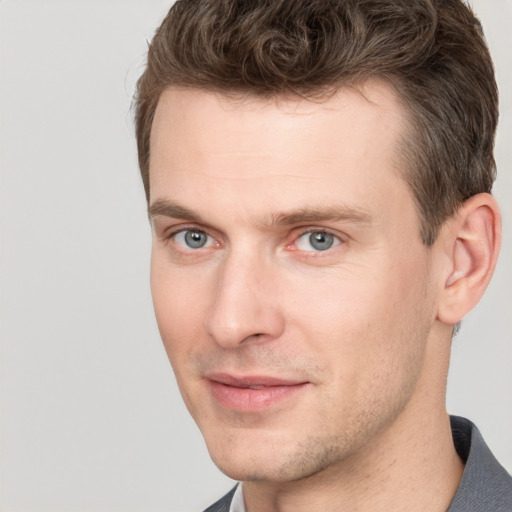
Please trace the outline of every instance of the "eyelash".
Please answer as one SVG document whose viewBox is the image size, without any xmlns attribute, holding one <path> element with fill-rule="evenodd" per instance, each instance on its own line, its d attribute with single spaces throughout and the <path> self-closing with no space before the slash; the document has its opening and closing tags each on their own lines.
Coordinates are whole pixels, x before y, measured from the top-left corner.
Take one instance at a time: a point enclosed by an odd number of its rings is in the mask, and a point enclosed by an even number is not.
<svg viewBox="0 0 512 512">
<path fill-rule="evenodd" d="M 291 251 L 300 251 L 304 253 L 309 253 L 308 257 L 318 257 L 322 255 L 322 253 L 327 253 L 335 247 L 346 242 L 346 238 L 338 234 L 324 228 L 307 227 L 294 234 L 292 242 L 285 244 L 285 248 Z M 303 236 L 313 234 L 315 233 L 329 235 L 335 238 L 335 244 L 324 250 L 302 250 L 297 247 L 297 243 Z M 164 237 L 161 239 L 166 243 L 174 238 L 179 234 L 189 231 L 202 233 L 214 241 L 216 248 L 222 247 L 222 243 L 218 241 L 218 237 L 213 236 L 205 229 L 194 226 L 180 226 L 165 233 Z M 197 252 L 204 247 L 201 247 L 196 249 L 192 248 L 188 249 L 181 247 L 182 250 L 189 252 Z"/>
<path fill-rule="evenodd" d="M 209 233 L 207 229 L 196 227 L 198 226 L 191 225 L 193 226 L 181 225 L 170 229 L 166 231 L 162 237 L 162 241 L 167 242 L 174 238 L 176 235 L 190 231 L 194 232 L 203 233 L 210 238 L 215 239 L 216 241 L 217 237 L 213 236 Z"/>
<path fill-rule="evenodd" d="M 294 237 L 293 244 L 296 248 L 299 240 L 306 235 L 318 234 L 331 236 L 335 239 L 333 245 L 324 250 L 303 250 L 307 253 L 311 253 L 311 256 L 316 257 L 325 252 L 329 251 L 338 245 L 344 242 L 344 240 L 341 236 L 330 231 L 325 229 L 319 228 L 307 228 Z M 293 250 L 301 250 L 297 248 Z"/>
</svg>

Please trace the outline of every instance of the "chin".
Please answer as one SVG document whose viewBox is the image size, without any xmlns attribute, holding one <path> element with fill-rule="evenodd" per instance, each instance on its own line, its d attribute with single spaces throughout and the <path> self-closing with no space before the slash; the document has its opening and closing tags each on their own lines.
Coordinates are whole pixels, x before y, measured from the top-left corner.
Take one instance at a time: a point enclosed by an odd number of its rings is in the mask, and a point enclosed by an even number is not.
<svg viewBox="0 0 512 512">
<path fill-rule="evenodd" d="M 274 458 L 271 455 L 272 451 L 271 444 L 262 440 L 255 440 L 253 436 L 249 435 L 240 437 L 221 434 L 212 441 L 205 437 L 208 450 L 213 461 L 218 468 L 231 479 L 241 481 L 268 480 L 274 480 L 279 473 L 278 469 L 282 458 L 283 454 L 275 454 Z"/>
<path fill-rule="evenodd" d="M 279 483 L 290 482 L 300 480 L 321 472 L 344 458 L 338 439 L 333 439 L 328 442 L 326 440 L 310 439 L 295 445 L 286 446 L 286 442 L 276 445 L 270 442 L 266 443 L 242 442 L 239 446 L 224 439 L 223 442 L 218 442 L 208 448 L 213 461 L 218 468 L 231 479 L 241 481 L 266 481 Z"/>
<path fill-rule="evenodd" d="M 250 481 L 287 482 L 303 478 L 295 472 L 283 472 L 278 465 L 278 461 L 264 460 L 255 460 L 249 457 L 244 461 L 222 460 L 221 461 L 213 460 L 220 471 L 233 480 L 249 482 Z"/>
</svg>

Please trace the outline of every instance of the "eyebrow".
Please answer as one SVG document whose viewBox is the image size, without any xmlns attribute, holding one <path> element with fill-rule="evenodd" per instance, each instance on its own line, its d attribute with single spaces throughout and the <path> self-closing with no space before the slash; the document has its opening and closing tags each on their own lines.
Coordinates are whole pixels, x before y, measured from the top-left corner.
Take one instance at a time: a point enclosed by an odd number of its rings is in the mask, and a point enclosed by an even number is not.
<svg viewBox="0 0 512 512">
<path fill-rule="evenodd" d="M 288 226 L 305 223 L 309 224 L 313 223 L 329 221 L 333 222 L 346 221 L 361 224 L 371 224 L 372 217 L 368 211 L 361 208 L 342 205 L 335 205 L 335 206 L 304 208 L 297 209 L 287 212 L 273 213 L 268 216 L 268 220 L 264 224 L 270 227 L 279 226 Z M 150 220 L 157 216 L 162 216 L 171 218 L 180 219 L 192 222 L 205 223 L 205 220 L 197 213 L 183 206 L 168 200 L 158 199 L 148 207 L 148 215 Z"/>
<path fill-rule="evenodd" d="M 311 223 L 329 221 L 347 221 L 364 224 L 371 224 L 371 216 L 369 212 L 360 208 L 346 206 L 344 205 L 337 205 L 335 206 L 309 208 L 303 208 L 289 212 L 285 212 L 271 215 L 271 225 L 291 225 L 303 223 Z"/>
<path fill-rule="evenodd" d="M 201 217 L 191 210 L 176 203 L 166 200 L 160 199 L 148 206 L 148 216 L 150 220 L 157 216 L 162 216 L 172 218 L 181 219 L 193 222 L 201 222 Z"/>
</svg>

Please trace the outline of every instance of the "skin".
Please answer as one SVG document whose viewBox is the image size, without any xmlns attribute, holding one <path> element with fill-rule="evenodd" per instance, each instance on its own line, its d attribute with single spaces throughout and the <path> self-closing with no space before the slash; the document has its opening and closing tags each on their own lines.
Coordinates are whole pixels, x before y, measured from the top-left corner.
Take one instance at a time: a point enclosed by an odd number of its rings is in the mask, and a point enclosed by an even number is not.
<svg viewBox="0 0 512 512">
<path fill-rule="evenodd" d="M 159 329 L 185 403 L 200 428 L 214 462 L 227 475 L 242 482 L 247 511 L 286 510 L 447 510 L 464 469 L 454 450 L 444 402 L 452 327 L 477 299 L 492 270 L 487 270 L 471 300 L 456 287 L 464 278 L 478 270 L 472 245 L 459 237 L 464 226 L 469 232 L 495 231 L 495 205 L 486 197 L 446 223 L 434 247 L 423 246 L 414 200 L 397 167 L 398 140 L 408 127 L 403 108 L 388 84 L 376 80 L 365 84 L 364 92 L 344 88 L 322 103 L 293 98 L 237 100 L 207 91 L 170 88 L 160 97 L 151 134 L 150 187 L 150 216 L 154 231 L 150 281 Z M 244 404 L 220 401 L 214 382 L 218 375 L 239 379 L 283 379 L 294 386 L 276 387 L 278 398 L 257 390 L 242 392 Z M 321 251 L 311 244 L 310 233 L 333 234 L 331 247 Z M 187 232 L 206 242 L 196 249 L 187 245 Z"/>
</svg>

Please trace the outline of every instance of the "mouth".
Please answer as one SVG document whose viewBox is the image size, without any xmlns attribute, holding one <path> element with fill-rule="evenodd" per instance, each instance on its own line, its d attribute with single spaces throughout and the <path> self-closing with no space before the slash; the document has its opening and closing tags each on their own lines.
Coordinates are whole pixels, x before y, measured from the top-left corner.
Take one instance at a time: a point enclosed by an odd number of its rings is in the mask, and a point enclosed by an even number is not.
<svg viewBox="0 0 512 512">
<path fill-rule="evenodd" d="M 218 404 L 227 409 L 246 412 L 253 412 L 264 411 L 288 400 L 302 391 L 309 385 L 308 381 L 278 378 L 266 376 L 236 376 L 220 373 L 206 375 L 207 383 L 212 396 Z"/>
</svg>

